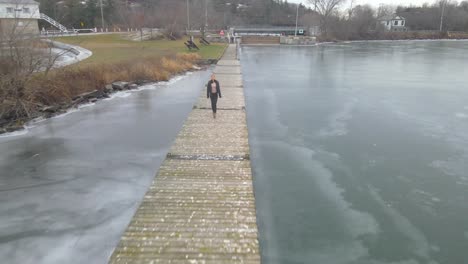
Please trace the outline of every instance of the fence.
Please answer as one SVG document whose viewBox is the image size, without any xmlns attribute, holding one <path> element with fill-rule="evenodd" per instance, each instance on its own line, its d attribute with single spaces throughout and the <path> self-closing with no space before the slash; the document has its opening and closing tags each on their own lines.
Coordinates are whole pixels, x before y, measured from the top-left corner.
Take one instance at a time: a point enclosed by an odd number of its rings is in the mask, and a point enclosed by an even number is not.
<svg viewBox="0 0 468 264">
<path fill-rule="evenodd" d="M 109 33 L 130 32 L 135 32 L 140 30 L 141 29 L 133 28 L 128 28 L 113 27 L 109 28 L 99 28 L 77 29 L 69 29 L 65 31 L 57 30 L 46 30 L 44 29 L 40 31 L 40 34 L 44 36 L 65 36 L 90 33 Z"/>
</svg>

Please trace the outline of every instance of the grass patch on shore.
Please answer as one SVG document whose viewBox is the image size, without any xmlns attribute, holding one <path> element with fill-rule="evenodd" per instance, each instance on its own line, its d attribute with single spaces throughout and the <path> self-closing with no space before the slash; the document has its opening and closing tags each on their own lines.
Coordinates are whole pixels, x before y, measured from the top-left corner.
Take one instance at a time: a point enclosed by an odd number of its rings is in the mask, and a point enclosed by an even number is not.
<svg viewBox="0 0 468 264">
<path fill-rule="evenodd" d="M 219 59 L 227 44 L 213 44 L 206 46 L 197 43 L 201 51 L 188 51 L 184 43 L 187 39 L 175 40 L 164 40 L 134 41 L 125 39 L 121 34 L 105 34 L 103 35 L 84 35 L 53 38 L 57 41 L 82 47 L 92 51 L 94 55 L 78 64 L 112 63 L 130 60 L 136 60 L 150 56 L 164 56 L 177 53 L 194 53 L 199 55 L 203 59 Z M 198 43 L 197 38 L 194 42 Z"/>
<path fill-rule="evenodd" d="M 166 81 L 173 76 L 193 69 L 195 64 L 202 59 L 219 59 L 225 50 L 226 44 L 213 44 L 209 46 L 199 45 L 200 51 L 192 52 L 188 51 L 184 44 L 184 40 L 159 40 L 138 42 L 124 39 L 120 34 L 77 36 L 54 38 L 58 41 L 83 47 L 92 51 L 93 55 L 89 58 L 79 63 L 45 72 L 22 67 L 28 63 L 27 51 L 35 47 L 20 49 L 20 53 L 12 65 L 7 61 L 0 61 L 0 68 L 2 72 L 0 80 L 0 134 L 11 129 L 18 129 L 27 121 L 40 116 L 50 116 L 50 112 L 64 111 L 70 107 L 76 106 L 75 97 L 84 93 L 109 94 L 109 90 L 105 86 L 117 81 L 122 81 L 138 83 Z"/>
</svg>

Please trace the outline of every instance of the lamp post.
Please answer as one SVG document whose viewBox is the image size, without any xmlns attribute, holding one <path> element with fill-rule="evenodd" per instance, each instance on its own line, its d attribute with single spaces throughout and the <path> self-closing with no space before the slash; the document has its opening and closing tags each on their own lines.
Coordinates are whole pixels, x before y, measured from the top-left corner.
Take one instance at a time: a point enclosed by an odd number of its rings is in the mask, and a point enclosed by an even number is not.
<svg viewBox="0 0 468 264">
<path fill-rule="evenodd" d="M 297 6 L 296 14 L 296 18 L 295 31 L 295 37 L 297 36 L 298 24 L 298 17 L 300 2 Z"/>
</svg>

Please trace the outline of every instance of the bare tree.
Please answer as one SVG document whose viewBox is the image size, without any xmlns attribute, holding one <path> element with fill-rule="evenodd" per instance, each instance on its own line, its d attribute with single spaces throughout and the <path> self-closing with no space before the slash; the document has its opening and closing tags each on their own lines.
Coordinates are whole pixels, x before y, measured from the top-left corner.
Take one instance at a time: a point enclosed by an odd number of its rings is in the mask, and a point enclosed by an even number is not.
<svg viewBox="0 0 468 264">
<path fill-rule="evenodd" d="M 349 19 L 348 24 L 351 28 L 349 33 L 351 39 L 365 39 L 371 30 L 375 29 L 377 25 L 377 21 L 375 17 L 375 13 L 371 6 L 367 5 L 359 5 L 353 8 L 352 17 Z"/>
<path fill-rule="evenodd" d="M 18 5 L 11 17 L 9 22 L 0 35 L 0 122 L 3 120 L 14 120 L 24 117 L 30 117 L 32 109 L 35 107 L 33 102 L 34 90 L 27 89 L 27 85 L 38 74 L 43 74 L 47 75 L 59 57 L 68 51 L 57 52 L 52 46 L 36 37 L 34 31 L 38 34 L 37 23 L 35 19 L 39 10 L 32 10 L 28 7 Z"/>
<path fill-rule="evenodd" d="M 330 18 L 336 10 L 337 7 L 345 1 L 343 0 L 309 0 L 310 3 L 315 5 L 317 10 L 316 10 L 321 16 L 320 29 L 322 33 L 326 38 L 328 34 L 329 22 Z"/>
<path fill-rule="evenodd" d="M 466 1 L 459 3 L 452 1 L 441 0 L 431 5 L 413 6 L 407 7 L 399 6 L 397 10 L 398 15 L 405 17 L 407 25 L 413 30 L 420 30 L 455 31 L 468 31 L 468 1 Z"/>
<path fill-rule="evenodd" d="M 382 4 L 378 7 L 377 12 L 377 18 L 381 18 L 387 16 L 393 15 L 395 13 L 396 7 L 391 5 L 388 5 Z"/>
</svg>

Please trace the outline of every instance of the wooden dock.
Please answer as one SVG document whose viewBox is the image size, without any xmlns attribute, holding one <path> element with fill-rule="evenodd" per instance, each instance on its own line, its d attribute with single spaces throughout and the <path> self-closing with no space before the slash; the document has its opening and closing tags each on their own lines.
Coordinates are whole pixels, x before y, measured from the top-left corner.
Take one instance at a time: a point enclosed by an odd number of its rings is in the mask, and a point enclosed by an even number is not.
<svg viewBox="0 0 468 264">
<path fill-rule="evenodd" d="M 246 122 L 245 105 L 240 64 L 236 57 L 236 45 L 230 45 L 214 70 L 221 85 L 223 97 L 218 100 L 218 118 L 213 120 L 209 101 L 206 97 L 206 89 L 203 90 L 198 102 L 189 116 L 135 215 L 110 259 L 110 263 L 211 263 L 215 264 L 230 263 L 260 263 L 260 258 L 254 194 L 249 156 L 248 132 Z"/>
</svg>

